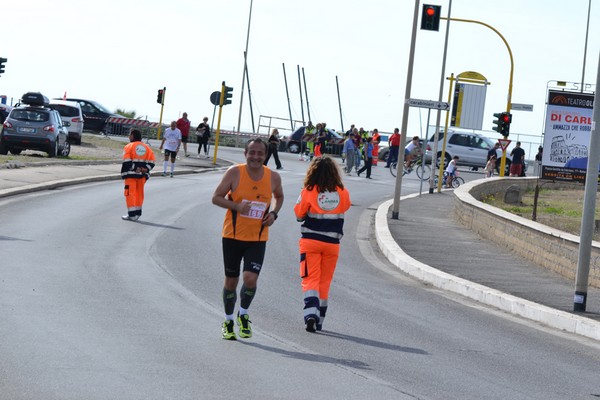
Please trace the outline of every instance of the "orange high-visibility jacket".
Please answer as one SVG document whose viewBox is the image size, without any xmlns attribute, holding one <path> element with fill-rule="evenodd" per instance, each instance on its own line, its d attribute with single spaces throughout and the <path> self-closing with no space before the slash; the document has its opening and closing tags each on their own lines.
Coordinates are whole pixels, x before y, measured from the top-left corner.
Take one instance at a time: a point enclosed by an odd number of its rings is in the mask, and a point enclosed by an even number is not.
<svg viewBox="0 0 600 400">
<path fill-rule="evenodd" d="M 136 142 L 131 142 L 124 147 L 121 174 L 122 179 L 132 178 L 139 179 L 144 178 L 147 180 L 150 176 L 150 171 L 155 165 L 155 157 L 152 149 L 146 144 L 140 141 L 134 141 Z M 137 168 L 146 168 L 148 172 L 140 172 Z"/>
<path fill-rule="evenodd" d="M 351 203 L 349 193 L 345 188 L 339 188 L 334 192 L 320 192 L 317 186 L 311 190 L 303 189 L 294 208 L 294 211 L 298 221 L 303 221 L 301 228 L 302 238 L 312 239 L 330 243 L 338 243 L 343 235 L 344 214 L 350 207 Z"/>
</svg>

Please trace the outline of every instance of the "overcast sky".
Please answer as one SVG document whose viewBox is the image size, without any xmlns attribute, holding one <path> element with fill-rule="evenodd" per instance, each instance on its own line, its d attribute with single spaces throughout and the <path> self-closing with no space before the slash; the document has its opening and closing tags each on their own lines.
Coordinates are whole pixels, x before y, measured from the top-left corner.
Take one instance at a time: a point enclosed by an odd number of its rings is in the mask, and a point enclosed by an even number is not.
<svg viewBox="0 0 600 400">
<path fill-rule="evenodd" d="M 156 102 L 157 89 L 167 87 L 163 122 L 176 119 L 186 110 L 193 124 L 198 124 L 205 115 L 212 119 L 214 109 L 208 98 L 224 81 L 234 88 L 233 104 L 223 108 L 222 129 L 237 127 L 250 5 L 250 0 L 181 0 L 161 1 L 105 0 L 98 2 L 75 0 L 2 1 L 2 8 L 0 57 L 8 58 L 5 73 L 0 76 L 0 92 L 15 103 L 26 91 L 40 91 L 48 97 L 70 96 L 95 100 L 113 110 L 121 107 L 158 122 L 161 107 Z M 248 69 L 255 125 L 268 125 L 267 116 L 288 119 L 289 115 L 283 69 L 285 63 L 293 119 L 302 120 L 297 67 L 304 68 L 312 122 L 324 121 L 335 130 L 349 129 L 350 124 L 387 132 L 401 126 L 415 2 L 407 0 L 253 0 L 248 52 Z M 481 21 L 499 30 L 510 46 L 514 60 L 513 103 L 533 104 L 534 112 L 514 111 L 511 134 L 542 135 L 547 85 L 554 80 L 581 83 L 589 0 L 453 0 L 451 17 Z M 475 23 L 451 22 L 446 74 L 477 71 L 489 79 L 483 127 L 492 138 L 498 135 L 491 130 L 493 114 L 506 109 L 510 68 L 508 52 L 500 37 L 490 29 Z M 418 30 L 411 98 L 438 100 L 446 22 L 442 21 L 439 33 Z M 595 88 L 600 44 L 600 0 L 592 0 L 585 80 Z M 426 123 L 427 109 L 410 108 L 409 136 L 420 133 Z M 241 122 L 242 131 L 253 130 L 246 87 Z M 447 16 L 449 1 L 429 0 L 430 4 L 442 4 L 442 15 Z M 338 107 L 336 76 L 339 84 L 343 120 Z M 442 99 L 447 102 L 448 88 L 446 80 Z M 275 124 L 289 128 L 289 121 L 281 120 Z M 309 120 L 304 93 L 304 119 Z"/>
</svg>

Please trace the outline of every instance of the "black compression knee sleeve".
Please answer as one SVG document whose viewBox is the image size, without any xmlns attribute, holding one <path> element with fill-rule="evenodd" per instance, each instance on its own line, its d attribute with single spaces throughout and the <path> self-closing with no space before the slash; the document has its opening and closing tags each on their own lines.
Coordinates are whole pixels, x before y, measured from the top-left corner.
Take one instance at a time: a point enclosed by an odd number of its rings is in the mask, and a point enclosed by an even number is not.
<svg viewBox="0 0 600 400">
<path fill-rule="evenodd" d="M 230 291 L 226 289 L 223 289 L 223 301 L 226 315 L 232 315 L 234 312 L 237 296 L 236 291 Z"/>
<path fill-rule="evenodd" d="M 240 292 L 240 306 L 245 309 L 248 309 L 251 303 L 256 292 L 256 288 L 248 288 L 244 285 L 242 285 Z"/>
</svg>

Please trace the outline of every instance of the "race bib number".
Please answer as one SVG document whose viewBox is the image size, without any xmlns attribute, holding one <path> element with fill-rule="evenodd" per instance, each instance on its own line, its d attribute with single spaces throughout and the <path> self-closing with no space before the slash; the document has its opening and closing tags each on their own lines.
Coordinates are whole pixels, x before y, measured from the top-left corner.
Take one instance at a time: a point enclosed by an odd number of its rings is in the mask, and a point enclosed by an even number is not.
<svg viewBox="0 0 600 400">
<path fill-rule="evenodd" d="M 267 207 L 267 203 L 263 202 L 243 200 L 243 204 L 245 205 L 249 203 L 250 207 L 249 212 L 240 214 L 245 217 L 254 219 L 258 219 L 262 220 L 265 214 Z"/>
</svg>

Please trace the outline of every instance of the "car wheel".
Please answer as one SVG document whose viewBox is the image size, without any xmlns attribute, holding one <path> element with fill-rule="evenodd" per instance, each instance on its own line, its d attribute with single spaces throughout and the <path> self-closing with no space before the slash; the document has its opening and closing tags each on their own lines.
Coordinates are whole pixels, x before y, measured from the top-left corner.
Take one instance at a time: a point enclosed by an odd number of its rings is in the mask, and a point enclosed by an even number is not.
<svg viewBox="0 0 600 400">
<path fill-rule="evenodd" d="M 1 141 L 0 142 L 0 155 L 7 155 L 8 153 L 8 149 L 5 143 Z"/>
<path fill-rule="evenodd" d="M 290 142 L 289 144 L 288 142 L 288 152 L 297 154 L 300 150 L 300 147 L 298 143 L 294 142 Z"/>
<path fill-rule="evenodd" d="M 442 162 L 442 158 L 441 153 L 439 153 L 436 160 L 436 167 L 440 167 Z M 450 155 L 446 153 L 445 156 L 444 167 L 445 167 L 450 163 L 451 159 Z"/>
<path fill-rule="evenodd" d="M 381 150 L 378 155 L 378 159 L 381 161 L 387 162 L 387 161 L 389 154 L 389 148 L 385 148 Z"/>
<path fill-rule="evenodd" d="M 58 154 L 58 142 L 56 141 L 52 142 L 51 143 L 49 146 L 48 152 L 47 152 L 49 157 L 52 158 L 57 156 Z"/>
<path fill-rule="evenodd" d="M 21 154 L 22 150 L 23 149 L 15 149 L 11 148 L 10 150 L 9 148 L 10 153 L 14 155 L 18 155 Z"/>
<path fill-rule="evenodd" d="M 70 143 L 67 139 L 61 149 L 60 154 L 61 157 L 68 157 L 70 153 L 71 147 Z"/>
</svg>

